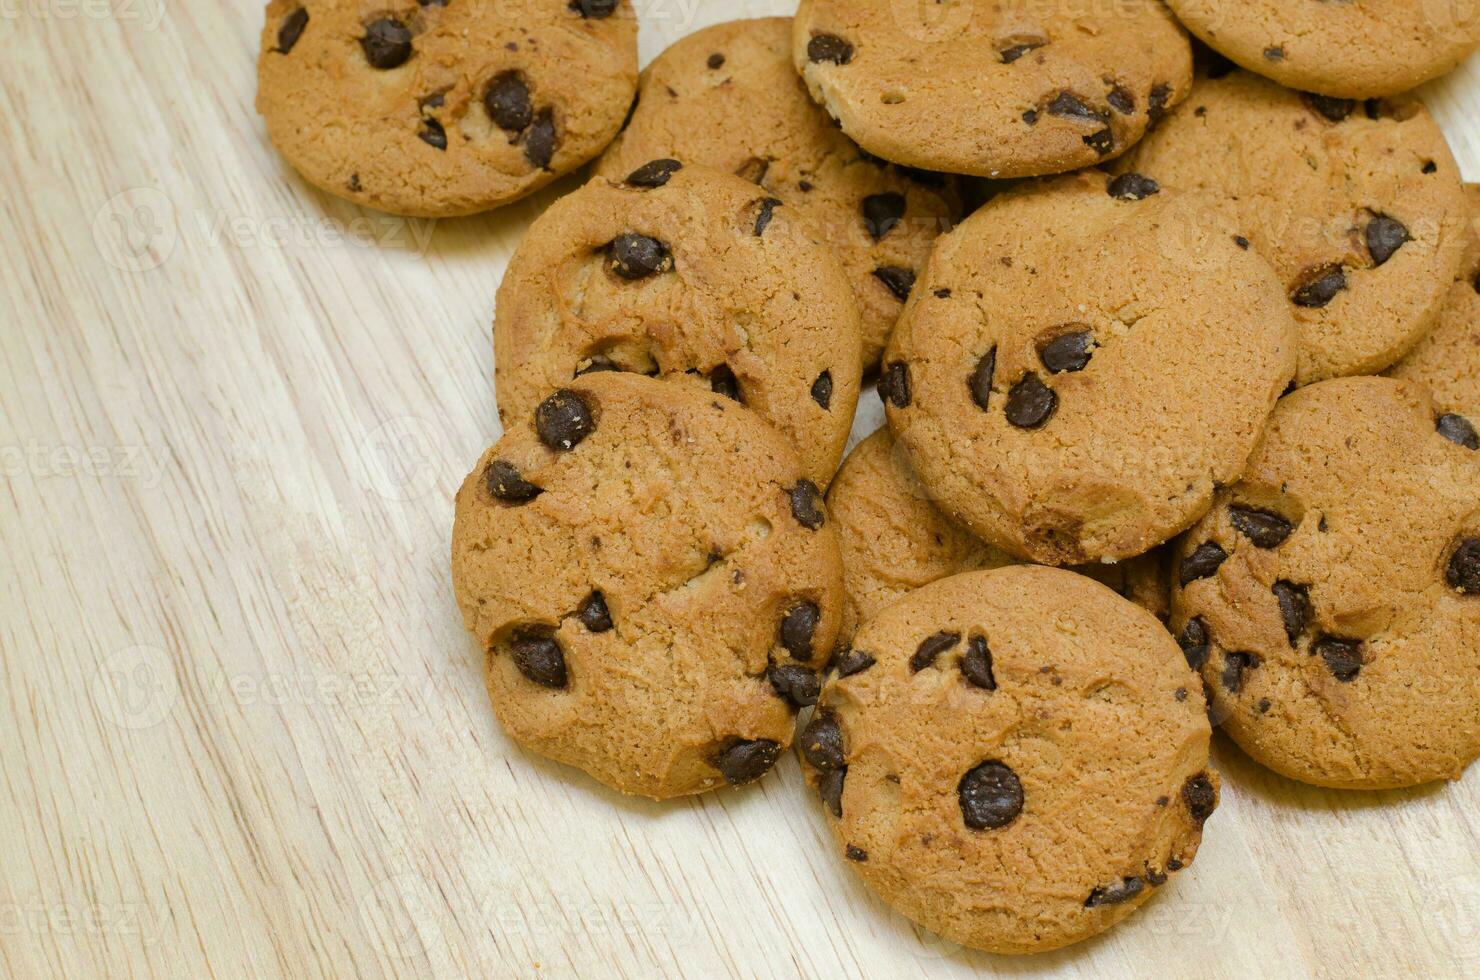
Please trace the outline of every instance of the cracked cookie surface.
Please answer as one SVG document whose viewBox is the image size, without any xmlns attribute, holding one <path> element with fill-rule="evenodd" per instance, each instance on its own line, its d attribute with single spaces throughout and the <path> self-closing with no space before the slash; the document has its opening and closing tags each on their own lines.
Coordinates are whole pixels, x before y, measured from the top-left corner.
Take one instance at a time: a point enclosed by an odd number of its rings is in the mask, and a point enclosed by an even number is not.
<svg viewBox="0 0 1480 980">
<path fill-rule="evenodd" d="M 798 746 L 808 783 L 816 790 L 841 851 L 872 890 L 903 914 L 950 941 L 997 952 L 1039 952 L 1080 941 L 1121 921 L 1195 857 L 1204 823 L 1217 805 L 1219 779 L 1208 770 L 1209 727 L 1197 678 L 1157 619 L 1092 580 L 1058 568 L 1015 566 L 951 576 L 913 592 L 864 625 L 828 683 Z"/>
</svg>

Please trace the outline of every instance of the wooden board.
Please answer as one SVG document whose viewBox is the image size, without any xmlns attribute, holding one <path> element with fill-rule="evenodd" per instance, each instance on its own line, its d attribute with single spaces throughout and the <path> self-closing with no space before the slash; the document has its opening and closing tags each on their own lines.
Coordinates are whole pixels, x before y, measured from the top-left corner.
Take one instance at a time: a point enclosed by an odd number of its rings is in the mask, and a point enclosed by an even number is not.
<svg viewBox="0 0 1480 980">
<path fill-rule="evenodd" d="M 1248 976 L 1455 975 L 1480 971 L 1480 780 L 1375 794 L 1324 792 L 1277 779 L 1220 742 L 1226 794 L 1196 864 L 1127 924 L 1075 949 L 1031 960 L 976 955 L 920 933 L 872 897 L 838 857 L 790 755 L 759 787 L 664 805 L 622 798 L 515 747 L 496 726 L 450 592 L 446 563 L 453 491 L 478 452 L 496 436 L 488 324 L 502 267 L 530 220 L 574 180 L 490 216 L 432 223 L 366 212 L 307 188 L 271 150 L 253 106 L 260 5 L 123 0 L 20 0 L 0 7 L 0 159 L 5 177 L 0 197 L 0 538 L 0 975 L 18 977 L 315 975 L 812 977 L 847 974 L 930 978 L 995 974 Z M 790 3 L 644 0 L 641 47 L 647 60 L 678 35 L 722 19 L 788 11 Z M 1480 59 L 1427 92 L 1472 180 L 1480 177 Z M 858 431 L 879 424 L 872 400 Z"/>
</svg>

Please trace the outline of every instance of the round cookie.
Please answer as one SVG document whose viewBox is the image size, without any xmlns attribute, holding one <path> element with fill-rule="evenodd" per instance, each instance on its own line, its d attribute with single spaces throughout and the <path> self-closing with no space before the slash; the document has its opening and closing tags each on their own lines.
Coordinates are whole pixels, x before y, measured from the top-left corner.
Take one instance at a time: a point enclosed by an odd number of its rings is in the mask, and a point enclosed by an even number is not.
<svg viewBox="0 0 1480 980">
<path fill-rule="evenodd" d="M 261 37 L 256 106 L 276 147 L 306 179 L 330 194 L 395 214 L 438 217 L 480 212 L 518 198 L 579 167 L 600 152 L 619 129 L 635 92 L 637 73 L 637 21 L 629 0 L 537 0 L 511 5 L 492 0 L 432 0 L 391 8 L 368 7 L 339 0 L 270 0 Z"/>
<path fill-rule="evenodd" d="M 847 644 L 858 627 L 894 601 L 931 582 L 958 573 L 1017 564 L 1017 559 L 979 540 L 937 507 L 912 471 L 886 425 L 859 443 L 844 461 L 827 493 L 828 512 L 839 532 L 846 595 L 839 644 Z M 1165 620 L 1170 613 L 1167 571 L 1162 548 L 1118 563 L 1078 566 L 1074 570 L 1093 578 Z"/>
<path fill-rule="evenodd" d="M 1471 228 L 1469 244 L 1459 277 L 1451 286 L 1435 327 L 1399 362 L 1386 372 L 1388 376 L 1422 383 L 1428 386 L 1438 407 L 1445 412 L 1457 413 L 1480 424 L 1480 185 L 1466 185 Z"/>
<path fill-rule="evenodd" d="M 780 430 L 801 454 L 804 474 L 825 488 L 846 446 L 861 383 L 858 307 L 842 267 L 799 212 L 739 177 L 668 161 L 645 164 L 620 185 L 598 178 L 553 204 L 531 227 L 510 262 L 498 292 L 494 328 L 497 399 L 503 423 L 524 418 L 548 393 L 587 371 L 615 370 L 662 376 L 725 395 L 748 406 Z"/>
<path fill-rule="evenodd" d="M 935 238 L 960 218 L 960 197 L 955 177 L 899 168 L 862 152 L 811 99 L 790 60 L 791 18 L 769 18 L 722 23 L 681 39 L 657 57 L 642 73 L 637 107 L 628 124 L 595 167 L 595 173 L 617 182 L 650 159 L 673 158 L 738 174 L 800 209 L 823 234 L 847 271 L 861 308 L 865 367 L 876 364 L 917 272 L 922 268 Z"/>
<path fill-rule="evenodd" d="M 1360 2 L 1293 2 L 1288 0 L 1168 0 L 1168 4 L 1187 28 L 1220 53 L 1246 68 L 1293 88 L 1344 98 L 1365 98 L 1398 94 L 1450 71 L 1480 44 L 1480 6 L 1463 0 L 1364 0 Z"/>
<path fill-rule="evenodd" d="M 1331 787 L 1385 788 L 1456 777 L 1480 751 L 1480 449 L 1458 443 L 1421 386 L 1381 377 L 1327 380 L 1283 398 L 1242 480 L 1220 493 L 1215 507 L 1179 544 L 1173 624 L 1190 663 L 1201 668 L 1223 728 L 1258 762 L 1298 780 Z"/>
<path fill-rule="evenodd" d="M 1236 204 L 1241 234 L 1275 266 L 1300 329 L 1299 384 L 1345 375 L 1377 373 L 1398 360 L 1431 328 L 1461 258 L 1465 207 L 1458 168 L 1438 127 L 1420 104 L 1409 99 L 1365 104 L 1303 95 L 1248 73 L 1236 70 L 1199 78 L 1189 99 L 1116 166 L 1152 177 L 1168 187 L 1204 190 Z"/>
<path fill-rule="evenodd" d="M 1062 569 L 1016 566 L 957 575 L 924 587 L 888 607 L 861 629 L 798 743 L 807 779 L 817 790 L 842 851 L 870 888 L 906 916 L 951 941 L 995 952 L 1036 952 L 1084 940 L 1126 917 L 1196 855 L 1204 822 L 1218 804 L 1218 778 L 1207 769 L 1210 731 L 1197 678 L 1157 619 L 1098 584 Z"/>
<path fill-rule="evenodd" d="M 793 24 L 792 56 L 814 99 L 867 151 L 897 163 L 934 170 L 996 178 L 1057 173 L 1098 163 L 1124 152 L 1168 109 L 1186 96 L 1191 79 L 1191 49 L 1186 35 L 1158 0 L 1123 0 L 1110 4 L 1033 3 L 1019 0 L 990 4 L 956 0 L 934 4 L 861 4 L 844 0 L 802 0 Z"/>
<path fill-rule="evenodd" d="M 842 587 L 835 529 L 827 522 L 821 494 L 802 474 L 793 450 L 753 413 L 717 395 L 634 375 L 605 373 L 575 380 L 516 423 L 485 453 L 458 492 L 452 546 L 453 585 L 465 623 L 487 655 L 487 684 L 496 714 L 512 738 L 539 754 L 579 768 L 617 790 L 662 799 L 755 780 L 792 739 L 797 708 L 816 702 L 820 669 L 831 654 L 840 619 Z"/>
<path fill-rule="evenodd" d="M 1017 556 L 1056 565 L 1119 560 L 1144 553 L 1187 527 L 1206 510 L 1216 485 L 1237 478 L 1271 408 L 1293 374 L 1296 336 L 1287 303 L 1267 263 L 1235 242 L 1235 227 L 1205 197 L 1168 192 L 1136 174 L 1111 181 L 1096 171 L 1021 186 L 994 199 L 940 241 L 890 343 L 880 382 L 889 422 L 911 466 L 942 507 L 979 537 Z"/>
</svg>

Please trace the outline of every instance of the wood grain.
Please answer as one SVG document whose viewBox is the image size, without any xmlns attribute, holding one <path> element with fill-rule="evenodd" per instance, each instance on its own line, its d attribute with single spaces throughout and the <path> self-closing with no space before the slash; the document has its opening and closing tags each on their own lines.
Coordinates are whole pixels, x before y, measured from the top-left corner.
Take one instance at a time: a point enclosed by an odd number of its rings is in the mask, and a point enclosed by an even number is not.
<svg viewBox="0 0 1480 980">
<path fill-rule="evenodd" d="M 368 213 L 310 190 L 272 152 L 253 107 L 260 6 L 156 0 L 17 0 L 1 5 L 0 282 L 0 536 L 0 974 L 11 977 L 312 975 L 814 977 L 860 974 L 905 978 L 991 974 L 1240 976 L 1459 975 L 1480 971 L 1480 780 L 1368 795 L 1305 789 L 1259 769 L 1224 742 L 1217 752 L 1228 790 L 1196 864 L 1125 926 L 1074 949 L 1030 960 L 972 954 L 917 931 L 866 892 L 836 855 L 790 757 L 759 787 L 665 806 L 624 799 L 515 747 L 495 724 L 450 593 L 446 565 L 452 494 L 465 469 L 496 435 L 489 336 L 494 287 L 526 224 L 572 180 L 490 216 L 432 223 Z M 791 3 L 644 0 L 641 42 L 645 61 L 678 35 L 722 19 L 787 11 Z M 1480 61 L 1427 91 L 1471 179 L 1480 178 Z M 879 424 L 873 401 L 857 431 Z"/>
</svg>

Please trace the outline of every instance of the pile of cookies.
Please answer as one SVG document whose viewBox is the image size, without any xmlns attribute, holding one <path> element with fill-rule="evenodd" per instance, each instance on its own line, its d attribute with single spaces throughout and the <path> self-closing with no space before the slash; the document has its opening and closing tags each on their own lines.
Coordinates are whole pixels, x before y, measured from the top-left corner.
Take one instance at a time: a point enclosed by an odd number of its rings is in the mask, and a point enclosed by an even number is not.
<svg viewBox="0 0 1480 980">
<path fill-rule="evenodd" d="M 1207 759 L 1214 724 L 1270 769 L 1318 786 L 1379 789 L 1458 777 L 1480 749 L 1480 195 L 1464 186 L 1442 133 L 1409 89 L 1452 68 L 1480 43 L 1480 10 L 1406 0 L 1353 4 L 1212 0 L 906 4 L 803 0 L 795 17 L 723 23 L 676 42 L 639 75 L 630 0 L 426 0 L 370 15 L 342 0 L 271 0 L 263 36 L 258 104 L 275 145 L 310 181 L 333 194 L 400 214 L 455 215 L 497 207 L 595 159 L 593 177 L 534 221 L 499 286 L 493 335 L 501 438 L 479 459 L 457 496 L 451 571 L 461 614 L 483 652 L 494 711 L 513 739 L 621 791 L 663 799 L 756 781 L 794 744 L 843 857 L 886 902 L 945 937 L 981 949 L 1029 953 L 1083 940 L 1127 916 L 1192 861 L 1221 786 Z M 888 423 L 843 457 L 866 378 L 875 383 Z"/>
</svg>

